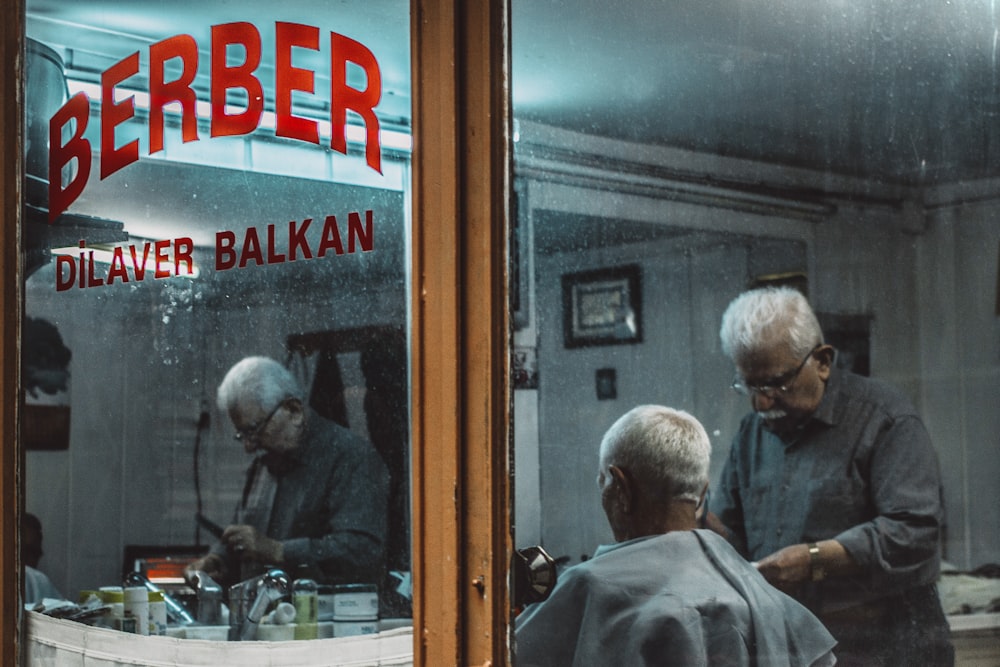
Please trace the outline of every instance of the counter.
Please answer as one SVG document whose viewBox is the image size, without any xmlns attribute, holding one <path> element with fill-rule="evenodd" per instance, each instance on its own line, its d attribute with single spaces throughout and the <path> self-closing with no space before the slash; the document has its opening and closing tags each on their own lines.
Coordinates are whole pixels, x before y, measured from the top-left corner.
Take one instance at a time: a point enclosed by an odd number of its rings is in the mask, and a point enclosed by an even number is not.
<svg viewBox="0 0 1000 667">
<path fill-rule="evenodd" d="M 1000 613 L 979 613 L 977 614 L 949 615 L 948 619 L 951 631 L 951 637 L 956 653 L 956 667 L 1000 667 Z"/>
<path fill-rule="evenodd" d="M 152 636 L 138 636 L 50 617 L 36 612 L 26 612 L 26 648 L 27 664 L 31 667 L 291 667 L 409 667 L 413 665 L 413 636 L 411 627 L 386 630 L 374 635 L 300 641 L 268 642 L 227 642 Z"/>
<path fill-rule="evenodd" d="M 229 642 L 137 636 L 54 618 L 34 612 L 26 612 L 27 633 L 26 650 L 28 667 L 228 667 L 411 667 L 413 663 L 413 635 L 410 627 L 382 631 L 377 635 L 285 642 Z M 1000 613 L 949 615 L 952 639 L 956 652 L 956 667 L 1000 667 Z"/>
</svg>

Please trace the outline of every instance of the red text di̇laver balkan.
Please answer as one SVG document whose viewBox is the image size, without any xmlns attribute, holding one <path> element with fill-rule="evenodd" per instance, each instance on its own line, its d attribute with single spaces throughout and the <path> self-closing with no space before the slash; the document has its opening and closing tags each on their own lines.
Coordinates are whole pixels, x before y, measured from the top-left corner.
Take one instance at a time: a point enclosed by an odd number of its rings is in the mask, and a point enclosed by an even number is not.
<svg viewBox="0 0 1000 667">
<path fill-rule="evenodd" d="M 273 224 L 268 225 L 263 239 L 253 226 L 244 232 L 222 231 L 215 233 L 215 271 L 258 265 L 267 265 L 302 260 L 320 259 L 329 254 L 339 255 L 374 251 L 374 227 L 373 212 L 369 209 L 363 213 L 349 212 L 346 225 L 333 215 L 326 216 L 318 239 L 311 242 L 306 235 L 314 223 L 312 219 L 290 221 L 284 230 Z M 194 270 L 194 243 L 190 237 L 174 238 L 115 247 L 106 272 L 100 271 L 94 259 L 94 250 L 87 248 L 85 241 L 81 241 L 78 256 L 60 255 L 56 257 L 56 291 L 64 291 L 73 288 L 87 288 L 191 274 Z"/>
</svg>

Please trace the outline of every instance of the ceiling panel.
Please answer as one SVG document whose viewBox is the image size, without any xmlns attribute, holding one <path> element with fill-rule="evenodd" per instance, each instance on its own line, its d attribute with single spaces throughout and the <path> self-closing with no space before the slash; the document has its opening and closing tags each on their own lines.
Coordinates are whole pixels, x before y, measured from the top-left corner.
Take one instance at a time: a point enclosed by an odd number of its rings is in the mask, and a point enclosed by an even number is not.
<svg viewBox="0 0 1000 667">
<path fill-rule="evenodd" d="M 906 185 L 932 185 L 995 176 L 1000 153 L 997 37 L 1000 25 L 993 3 L 982 0 L 918 0 L 904 3 L 879 0 L 632 0 L 615 4 L 600 0 L 512 0 L 512 97 L 517 116 L 589 134 L 828 171 Z M 28 30 L 45 41 L 58 41 L 81 64 L 87 54 L 108 58 L 120 57 L 120 43 L 147 44 L 170 35 L 188 33 L 207 51 L 209 25 L 254 18 L 253 2 L 118 0 L 29 0 Z M 365 43 L 378 55 L 387 94 L 381 111 L 406 125 L 410 106 L 408 34 L 398 17 L 409 11 L 406 0 L 329 1 L 299 0 L 281 5 L 281 18 L 340 32 Z"/>
</svg>

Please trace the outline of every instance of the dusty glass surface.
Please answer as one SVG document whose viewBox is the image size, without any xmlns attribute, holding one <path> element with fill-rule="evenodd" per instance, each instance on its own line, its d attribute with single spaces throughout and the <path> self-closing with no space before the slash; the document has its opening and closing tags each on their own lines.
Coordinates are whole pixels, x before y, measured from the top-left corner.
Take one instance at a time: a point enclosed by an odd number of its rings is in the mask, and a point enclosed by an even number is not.
<svg viewBox="0 0 1000 667">
<path fill-rule="evenodd" d="M 408 5 L 394 0 L 362 3 L 86 2 L 31 0 L 27 4 L 28 70 L 27 92 L 26 313 L 23 368 L 26 507 L 44 526 L 44 555 L 38 564 L 64 598 L 76 602 L 80 592 L 122 584 L 123 575 L 137 569 L 195 612 L 195 592 L 177 577 L 183 564 L 204 553 L 217 538 L 194 518 L 199 512 L 221 526 L 237 523 L 235 509 L 246 499 L 250 455 L 233 439 L 239 425 L 216 403 L 216 390 L 229 368 L 246 356 L 267 355 L 288 368 L 302 390 L 302 410 L 314 424 L 332 420 L 355 435 L 381 480 L 370 488 L 377 511 L 369 526 L 351 519 L 363 494 L 344 497 L 333 482 L 318 485 L 326 500 L 272 537 L 280 539 L 337 537 L 323 546 L 320 594 L 334 584 L 376 584 L 382 618 L 410 616 L 408 289 L 410 109 Z M 354 582 L 327 558 L 359 534 L 374 542 L 355 556 L 380 573 Z M 277 561 L 292 579 L 304 576 L 298 563 Z M 284 423 L 290 410 L 279 407 L 275 420 Z"/>
<path fill-rule="evenodd" d="M 518 210 L 514 263 L 515 544 L 544 546 L 563 570 L 592 556 L 597 545 L 613 542 L 595 483 L 599 439 L 616 418 L 640 403 L 658 403 L 690 411 L 704 424 L 712 443 L 711 483 L 715 485 L 748 400 L 730 390 L 734 368 L 721 352 L 718 332 L 724 307 L 741 291 L 763 283 L 791 283 L 805 290 L 843 364 L 898 387 L 912 400 L 930 433 L 941 466 L 946 524 L 941 543 L 945 565 L 965 572 L 1000 561 L 1000 530 L 990 517 L 1000 497 L 1000 418 L 995 408 L 1000 397 L 1000 249 L 996 37 L 999 21 L 989 3 L 632 2 L 624 4 L 512 1 L 512 38 L 515 178 Z M 587 304 L 567 296 L 583 273 L 630 268 L 638 274 L 637 288 L 616 291 L 641 313 L 641 336 L 577 336 Z M 945 612 L 957 612 L 963 603 L 944 591 Z M 606 305 L 603 316 L 627 325 L 626 315 Z"/>
</svg>

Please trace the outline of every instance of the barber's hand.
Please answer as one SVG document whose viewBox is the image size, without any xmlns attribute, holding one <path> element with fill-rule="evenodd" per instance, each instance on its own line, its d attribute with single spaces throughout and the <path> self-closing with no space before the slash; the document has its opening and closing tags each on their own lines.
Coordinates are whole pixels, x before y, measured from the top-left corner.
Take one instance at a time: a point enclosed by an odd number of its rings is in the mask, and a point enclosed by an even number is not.
<svg viewBox="0 0 1000 667">
<path fill-rule="evenodd" d="M 269 564 L 280 564 L 283 560 L 283 546 L 281 542 L 272 539 L 261 533 L 253 526 L 245 525 L 231 525 L 226 527 L 221 537 L 221 541 L 227 548 L 229 552 L 244 560 L 253 560 Z"/>
<path fill-rule="evenodd" d="M 227 568 L 224 560 L 219 554 L 211 553 L 203 557 L 195 560 L 188 564 L 184 571 L 184 578 L 190 584 L 192 584 L 192 578 L 194 573 L 199 571 L 203 572 L 214 580 L 225 580 L 227 573 Z"/>
<path fill-rule="evenodd" d="M 808 580 L 811 575 L 811 560 L 808 546 L 804 544 L 796 544 L 784 548 L 762 559 L 756 564 L 757 568 L 767 581 L 784 592 L 788 593 L 794 590 L 802 583 Z"/>
</svg>

